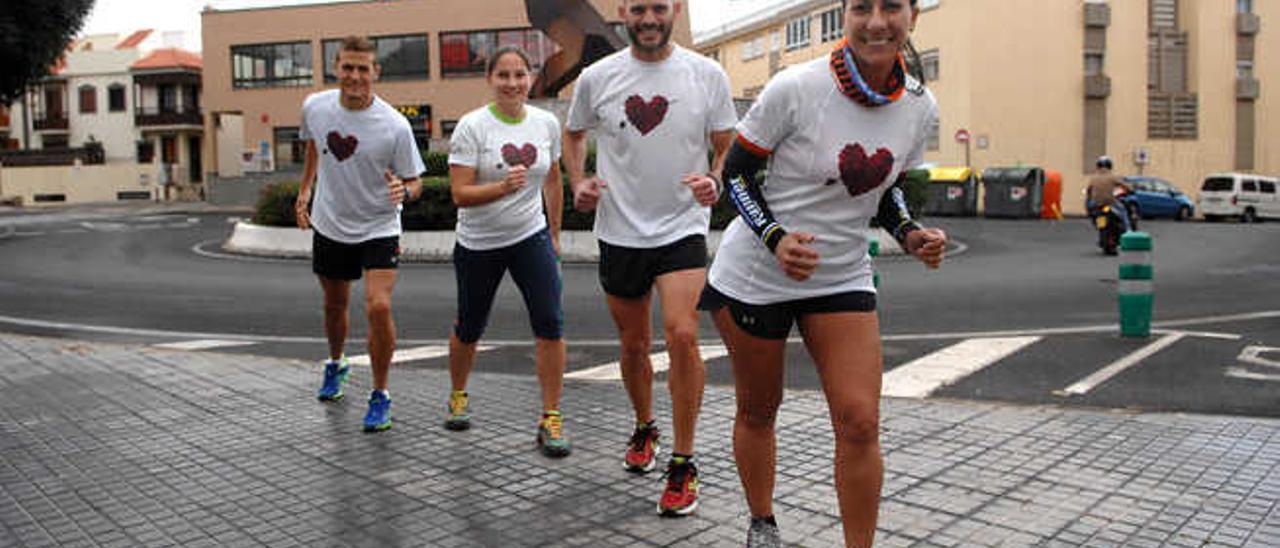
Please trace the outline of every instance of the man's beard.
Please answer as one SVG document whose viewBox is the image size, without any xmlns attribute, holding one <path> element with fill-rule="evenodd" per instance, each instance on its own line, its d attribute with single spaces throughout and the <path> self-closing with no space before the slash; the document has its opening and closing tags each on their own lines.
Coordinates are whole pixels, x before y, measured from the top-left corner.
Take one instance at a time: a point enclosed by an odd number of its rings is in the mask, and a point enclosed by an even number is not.
<svg viewBox="0 0 1280 548">
<path fill-rule="evenodd" d="M 632 45 L 642 50 L 649 52 L 656 52 L 664 49 L 669 42 L 672 29 L 672 25 L 650 25 L 643 28 L 647 30 L 655 27 L 662 32 L 662 38 L 656 46 L 647 46 L 642 44 L 638 36 L 639 33 L 636 27 L 627 26 L 627 31 Z"/>
</svg>

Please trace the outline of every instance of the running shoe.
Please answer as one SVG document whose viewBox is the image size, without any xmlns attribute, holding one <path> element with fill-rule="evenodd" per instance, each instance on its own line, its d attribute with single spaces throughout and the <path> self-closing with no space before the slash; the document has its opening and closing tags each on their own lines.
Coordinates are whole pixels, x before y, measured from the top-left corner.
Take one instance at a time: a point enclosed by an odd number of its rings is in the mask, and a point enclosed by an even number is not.
<svg viewBox="0 0 1280 548">
<path fill-rule="evenodd" d="M 318 401 L 327 402 L 340 400 L 344 395 L 343 386 L 349 378 L 350 368 L 347 358 L 343 356 L 338 360 L 325 360 L 324 365 L 323 381 L 317 395 Z"/>
<path fill-rule="evenodd" d="M 692 461 L 674 458 L 669 461 L 666 471 L 666 486 L 657 506 L 657 510 L 660 515 L 669 517 L 686 516 L 693 513 L 698 504 L 699 481 L 696 467 Z"/>
<path fill-rule="evenodd" d="M 746 548 L 781 548 L 782 544 L 779 530 L 773 517 L 755 517 L 751 518 L 746 544 Z"/>
<path fill-rule="evenodd" d="M 368 410 L 364 419 L 363 426 L 365 432 L 374 432 L 387 430 L 391 428 L 392 424 L 391 413 L 390 414 L 391 401 L 388 395 L 384 392 L 379 390 L 374 390 L 370 397 Z"/>
<path fill-rule="evenodd" d="M 659 430 L 654 426 L 639 426 L 633 433 L 624 456 L 624 467 L 627 471 L 640 474 L 647 473 L 655 469 L 657 457 L 660 450 L 659 441 Z"/>
<path fill-rule="evenodd" d="M 554 458 L 566 457 L 571 451 L 571 446 L 568 440 L 563 436 L 562 429 L 563 416 L 557 411 L 548 411 L 544 415 L 539 424 L 536 442 L 543 455 Z"/>
<path fill-rule="evenodd" d="M 445 428 L 449 430 L 460 431 L 469 429 L 471 425 L 468 410 L 469 400 L 467 391 L 453 391 L 447 403 L 447 409 L 448 415 L 444 423 Z"/>
</svg>

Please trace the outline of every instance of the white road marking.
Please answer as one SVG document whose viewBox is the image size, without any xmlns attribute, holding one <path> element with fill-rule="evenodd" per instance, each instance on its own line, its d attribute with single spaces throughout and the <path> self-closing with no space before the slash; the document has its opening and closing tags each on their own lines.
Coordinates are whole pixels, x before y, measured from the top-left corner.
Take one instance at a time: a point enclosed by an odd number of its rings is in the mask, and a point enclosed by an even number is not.
<svg viewBox="0 0 1280 548">
<path fill-rule="evenodd" d="M 599 381 L 622 380 L 620 362 L 616 361 L 589 368 L 566 373 L 565 378 L 569 379 Z M 700 345 L 699 350 L 703 362 L 729 355 L 727 349 L 722 345 L 710 344 L 712 345 Z M 668 371 L 670 367 L 669 355 L 664 351 L 651 354 L 649 358 L 655 374 Z"/>
<path fill-rule="evenodd" d="M 1275 352 L 1280 353 L 1280 348 L 1276 347 L 1252 346 L 1246 346 L 1237 359 L 1241 362 L 1258 366 L 1280 369 L 1280 361 L 1270 359 L 1262 355 L 1266 353 Z M 1245 367 L 1227 367 L 1226 376 L 1249 380 L 1257 380 L 1275 382 L 1280 382 L 1280 374 L 1252 372 Z"/>
<path fill-rule="evenodd" d="M 153 347 L 180 350 L 204 350 L 218 348 L 224 348 L 246 346 L 257 344 L 251 341 L 220 340 L 216 339 L 202 339 L 197 340 L 158 344 L 153 345 Z"/>
<path fill-rule="evenodd" d="M 326 343 L 324 336 L 294 336 L 193 332 L 145 328 L 133 328 L 30 319 L 4 315 L 0 315 L 0 324 L 45 328 L 68 331 L 137 336 L 154 336 L 179 339 L 222 339 L 288 343 Z M 885 335 L 881 337 L 883 341 L 906 341 L 1055 335 L 1103 332 L 1107 333 L 1118 332 L 1118 324 L 1019 330 L 998 330 L 986 332 L 965 332 Z M 1280 310 L 1244 314 L 1183 319 L 1171 321 L 1153 322 L 1153 328 L 1244 321 L 1280 317 Z M 601 339 L 566 339 L 569 346 L 618 347 L 618 339 L 610 337 Z M 487 343 L 497 346 L 534 346 L 534 340 L 524 338 L 520 339 L 485 339 Z M 407 345 L 448 345 L 447 339 L 400 339 L 400 343 Z M 720 343 L 719 339 L 708 339 L 699 343 L 707 346 Z M 349 339 L 348 343 L 361 343 L 364 339 Z M 801 342 L 799 337 L 787 340 L 793 343 Z M 1158 334 L 1172 331 L 1156 330 Z"/>
<path fill-rule="evenodd" d="M 883 376 L 882 395 L 895 397 L 922 398 L 941 388 L 954 383 L 1040 340 L 1041 336 L 1027 336 L 1023 337 L 977 338 L 967 339 L 892 369 Z"/>
<path fill-rule="evenodd" d="M 397 349 L 394 354 L 391 363 L 400 363 L 425 360 L 448 356 L 449 352 L 447 345 L 428 345 L 419 347 Z M 366 366 L 371 364 L 370 355 L 358 355 L 347 358 L 350 364 Z M 483 352 L 493 349 L 493 346 L 479 345 L 476 352 Z"/>
<path fill-rule="evenodd" d="M 1062 390 L 1055 392 L 1056 395 L 1064 396 L 1083 395 L 1154 354 L 1170 346 L 1188 334 L 1180 332 L 1172 332 L 1134 352 L 1112 363 Z"/>
</svg>

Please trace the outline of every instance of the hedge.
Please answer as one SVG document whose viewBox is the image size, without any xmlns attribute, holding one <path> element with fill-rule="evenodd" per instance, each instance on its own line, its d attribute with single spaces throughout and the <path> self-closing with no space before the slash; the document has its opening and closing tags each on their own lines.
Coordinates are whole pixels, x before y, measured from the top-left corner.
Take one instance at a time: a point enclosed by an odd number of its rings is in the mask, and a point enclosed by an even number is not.
<svg viewBox="0 0 1280 548">
<path fill-rule="evenodd" d="M 416 201 L 407 205 L 402 212 L 402 225 L 405 230 L 421 231 L 432 230 L 453 230 L 456 224 L 456 209 L 453 204 L 447 176 L 428 176 L 423 179 L 424 187 L 422 196 Z M 286 182 L 267 186 L 262 192 L 251 221 L 257 225 L 296 227 L 294 207 L 299 187 L 298 182 Z M 928 174 L 920 169 L 909 172 L 904 185 L 908 207 L 914 212 L 919 212 L 927 197 Z M 564 197 L 563 230 L 591 230 L 594 220 L 594 212 L 579 212 L 572 208 L 573 199 L 566 178 L 563 187 Z M 737 214 L 729 199 L 724 196 L 712 209 L 711 228 L 723 229 Z"/>
</svg>

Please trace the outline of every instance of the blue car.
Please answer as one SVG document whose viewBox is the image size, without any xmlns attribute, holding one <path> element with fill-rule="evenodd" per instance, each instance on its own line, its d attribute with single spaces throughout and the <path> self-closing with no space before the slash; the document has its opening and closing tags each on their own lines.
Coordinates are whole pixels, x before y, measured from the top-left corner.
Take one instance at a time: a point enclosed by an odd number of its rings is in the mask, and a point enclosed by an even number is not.
<svg viewBox="0 0 1280 548">
<path fill-rule="evenodd" d="M 1123 181 L 1133 188 L 1134 192 L 1121 198 L 1127 205 L 1131 218 L 1155 218 L 1159 217 L 1170 218 L 1180 221 L 1191 218 L 1195 212 L 1195 203 L 1175 186 L 1164 180 L 1155 177 L 1141 176 L 1125 176 Z"/>
</svg>

